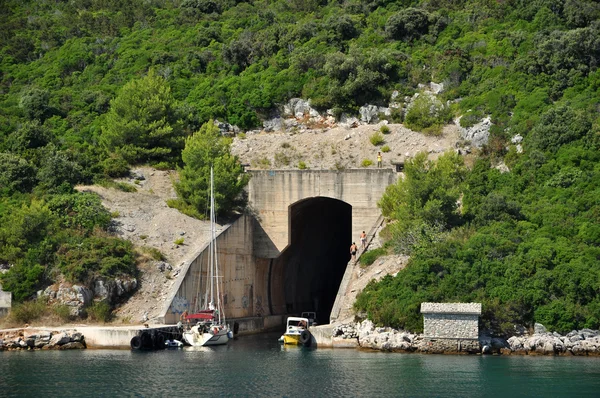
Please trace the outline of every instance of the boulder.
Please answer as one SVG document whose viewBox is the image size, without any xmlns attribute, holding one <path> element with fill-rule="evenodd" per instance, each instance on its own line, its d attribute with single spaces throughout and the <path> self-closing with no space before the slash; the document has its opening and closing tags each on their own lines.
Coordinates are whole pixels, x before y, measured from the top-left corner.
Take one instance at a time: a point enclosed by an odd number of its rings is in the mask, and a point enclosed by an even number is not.
<svg viewBox="0 0 600 398">
<path fill-rule="evenodd" d="M 60 346 L 69 343 L 71 340 L 70 336 L 65 332 L 59 332 L 61 333 L 54 334 L 51 339 L 48 345 L 51 347 Z"/>
<path fill-rule="evenodd" d="M 534 334 L 543 334 L 547 333 L 547 330 L 545 326 L 539 323 L 535 323 L 534 326 Z"/>
</svg>

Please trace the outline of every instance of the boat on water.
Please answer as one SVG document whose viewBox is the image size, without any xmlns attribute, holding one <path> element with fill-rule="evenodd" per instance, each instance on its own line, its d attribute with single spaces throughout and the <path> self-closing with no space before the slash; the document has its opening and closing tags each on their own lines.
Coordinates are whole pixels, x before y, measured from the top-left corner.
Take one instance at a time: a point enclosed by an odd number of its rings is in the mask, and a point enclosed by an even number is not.
<svg viewBox="0 0 600 398">
<path fill-rule="evenodd" d="M 204 298 L 205 308 L 196 312 L 185 316 L 185 320 L 188 325 L 195 323 L 193 326 L 183 332 L 183 338 L 186 344 L 193 346 L 207 346 L 227 344 L 229 340 L 233 338 L 233 334 L 226 323 L 225 315 L 223 308 L 221 293 L 221 286 L 217 256 L 215 218 L 213 170 L 211 166 L 210 187 L 210 241 L 208 249 L 207 275 Z"/>
<path fill-rule="evenodd" d="M 308 347 L 312 344 L 312 335 L 309 329 L 310 327 L 309 319 L 301 317 L 288 317 L 286 324 L 286 329 L 284 333 L 279 340 L 282 344 L 300 345 Z"/>
</svg>

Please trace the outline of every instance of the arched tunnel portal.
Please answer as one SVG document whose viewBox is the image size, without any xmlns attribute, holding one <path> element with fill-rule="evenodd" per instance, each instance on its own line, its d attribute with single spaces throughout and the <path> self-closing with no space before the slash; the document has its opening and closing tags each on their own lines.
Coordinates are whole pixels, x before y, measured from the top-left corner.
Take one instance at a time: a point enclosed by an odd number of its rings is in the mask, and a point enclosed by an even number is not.
<svg viewBox="0 0 600 398">
<path fill-rule="evenodd" d="M 271 302 L 277 307 L 274 312 L 288 314 L 298 314 L 305 311 L 316 311 L 319 324 L 328 323 L 330 314 L 348 262 L 350 258 L 349 249 L 352 237 L 352 206 L 342 201 L 325 197 L 314 197 L 301 200 L 289 206 L 289 232 L 290 240 L 289 244 L 279 257 L 273 260 L 270 279 Z"/>
</svg>

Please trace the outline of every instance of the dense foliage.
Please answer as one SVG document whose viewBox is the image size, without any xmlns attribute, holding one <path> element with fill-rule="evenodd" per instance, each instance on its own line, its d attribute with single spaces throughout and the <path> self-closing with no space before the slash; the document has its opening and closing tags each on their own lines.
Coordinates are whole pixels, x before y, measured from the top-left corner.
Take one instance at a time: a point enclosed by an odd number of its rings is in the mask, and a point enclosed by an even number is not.
<svg viewBox="0 0 600 398">
<path fill-rule="evenodd" d="M 244 173 L 243 167 L 235 156 L 231 155 L 229 150 L 231 139 L 222 136 L 219 129 L 210 121 L 202 126 L 199 131 L 186 139 L 185 146 L 182 155 L 184 167 L 179 170 L 179 181 L 174 185 L 179 199 L 169 202 L 186 213 L 206 218 L 209 213 L 210 197 L 210 184 L 211 168 L 213 169 L 215 213 L 219 214 L 234 208 L 238 205 L 243 206 L 243 202 L 238 203 L 243 190 L 248 181 L 248 175 Z"/>
<path fill-rule="evenodd" d="M 207 162 L 191 159 L 209 149 L 200 126 L 215 118 L 246 129 L 254 127 L 278 105 L 293 97 L 309 98 L 318 109 L 333 108 L 334 115 L 370 103 L 385 106 L 397 90 L 396 102 L 419 91 L 419 83 L 443 82 L 445 89 L 437 98 L 422 96 L 406 114 L 392 114 L 414 128 L 435 132 L 453 116 L 461 115 L 461 126 L 471 126 L 489 114 L 492 124 L 489 142 L 471 171 L 457 155 L 447 155 L 435 164 L 417 156 L 407 167 L 407 179 L 390 189 L 381 204 L 385 215 L 395 222 L 389 231 L 390 246 L 414 256 L 407 270 L 370 286 L 357 302 L 377 322 L 419 330 L 418 303 L 424 300 L 481 300 L 484 304 L 486 324 L 504 332 L 513 324 L 539 321 L 558 330 L 599 325 L 599 264 L 598 111 L 600 92 L 600 3 L 590 0 L 434 0 L 373 1 L 273 0 L 90 0 L 74 2 L 42 0 L 5 0 L 0 9 L 0 265 L 13 265 L 2 277 L 3 286 L 22 300 L 63 271 L 69 278 L 88 278 L 87 271 L 111 274 L 131 270 L 127 244 L 107 241 L 106 253 L 102 248 L 107 217 L 93 202 L 72 191 L 72 185 L 124 174 L 130 162 L 145 162 L 162 167 L 179 166 L 183 171 L 205 170 Z M 203 213 L 203 199 L 193 197 L 190 188 L 204 190 L 206 182 L 189 173 L 178 187 L 184 201 Z M 86 258 L 78 247 L 116 259 L 105 263 Z M 517 134 L 523 137 L 523 154 L 509 141 Z M 502 161 L 511 171 L 502 173 L 493 167 Z"/>
</svg>

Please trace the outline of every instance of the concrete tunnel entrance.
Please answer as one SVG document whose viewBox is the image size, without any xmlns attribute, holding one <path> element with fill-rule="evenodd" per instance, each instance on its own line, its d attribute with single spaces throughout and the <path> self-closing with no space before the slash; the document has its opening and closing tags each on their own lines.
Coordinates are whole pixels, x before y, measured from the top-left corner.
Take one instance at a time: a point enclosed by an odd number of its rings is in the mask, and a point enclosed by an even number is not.
<svg viewBox="0 0 600 398">
<path fill-rule="evenodd" d="M 331 311 L 350 256 L 349 252 L 352 236 L 352 206 L 342 201 L 324 197 L 316 197 L 299 201 L 289 207 L 290 243 L 286 250 L 275 260 L 275 269 L 272 291 L 279 291 L 284 301 L 286 314 L 299 314 L 305 311 L 316 311 L 319 324 L 328 323 Z"/>
</svg>

